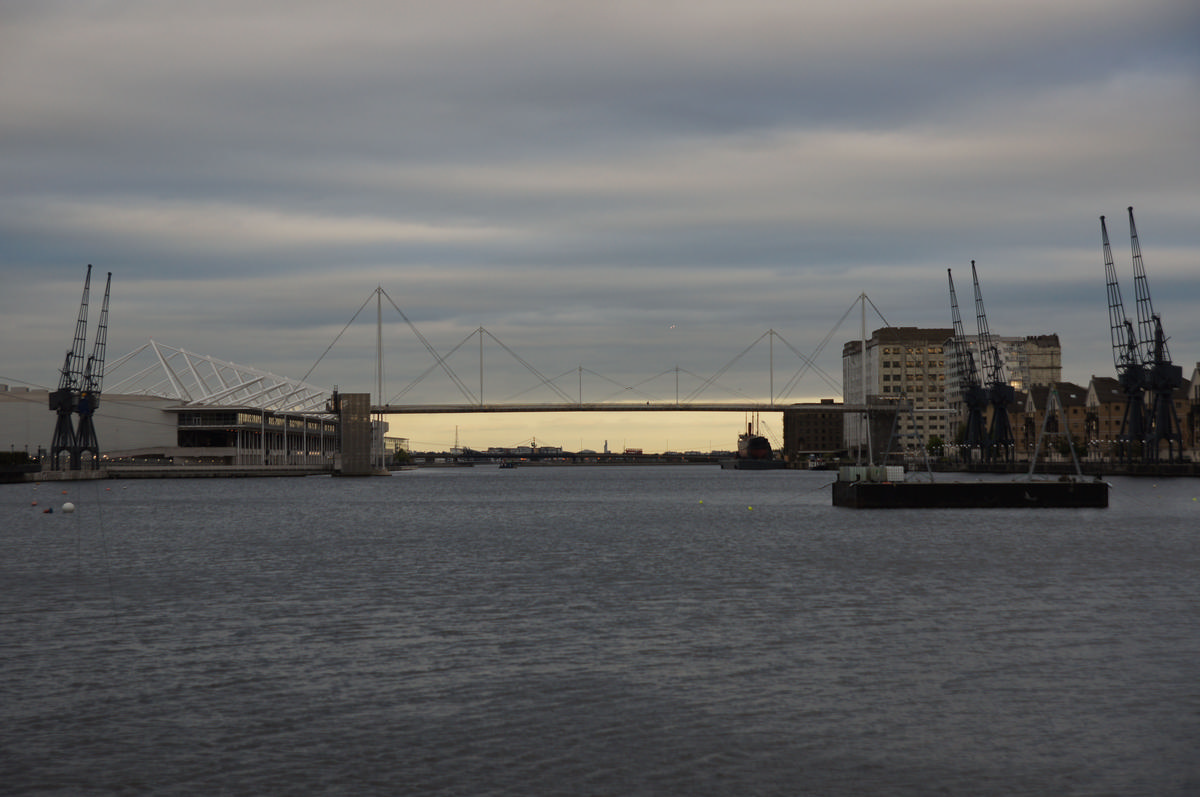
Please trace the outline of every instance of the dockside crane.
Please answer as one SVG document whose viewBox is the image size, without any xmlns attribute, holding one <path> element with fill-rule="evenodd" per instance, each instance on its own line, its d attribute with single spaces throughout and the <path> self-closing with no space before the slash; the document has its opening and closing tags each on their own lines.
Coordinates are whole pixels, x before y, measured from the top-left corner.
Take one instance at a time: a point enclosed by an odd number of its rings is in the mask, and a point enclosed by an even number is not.
<svg viewBox="0 0 1200 797">
<path fill-rule="evenodd" d="M 65 452 L 69 454 L 69 468 L 78 471 L 81 467 L 73 415 L 77 408 L 83 377 L 84 358 L 86 347 L 87 316 L 92 265 L 88 264 L 72 348 L 68 350 L 61 370 L 58 389 L 49 394 L 49 408 L 56 412 L 57 418 L 51 445 L 52 469 L 59 469 L 59 456 Z"/>
<path fill-rule="evenodd" d="M 1182 437 L 1180 425 L 1173 401 L 1175 391 L 1183 384 L 1182 367 L 1172 364 L 1160 316 L 1153 309 L 1133 214 L 1133 207 L 1128 207 L 1137 310 L 1139 339 L 1141 343 L 1141 361 L 1146 389 L 1152 396 L 1152 407 L 1146 415 L 1145 428 L 1145 457 L 1147 462 L 1158 462 L 1160 457 L 1160 443 L 1167 442 L 1168 462 L 1174 462 L 1182 456 Z"/>
<path fill-rule="evenodd" d="M 991 423 L 988 434 L 988 444 L 985 448 L 985 460 L 989 461 L 998 455 L 1007 462 L 1012 460 L 1015 440 L 1012 431 L 1009 410 L 1015 399 L 1015 390 L 1007 380 L 1002 359 L 990 334 L 974 260 L 971 264 L 977 319 L 977 338 L 983 364 L 983 374 L 985 378 L 985 392 L 992 409 Z"/>
<path fill-rule="evenodd" d="M 969 462 L 975 447 L 985 451 L 988 446 L 984 436 L 984 411 L 988 402 L 987 393 L 981 384 L 974 357 L 967 344 L 956 296 L 951 270 L 947 268 L 954 334 L 953 340 L 956 360 L 956 373 L 967 415 L 965 438 L 965 459 Z"/>
<path fill-rule="evenodd" d="M 81 391 L 76 406 L 78 417 L 75 446 L 72 453 L 73 461 L 82 459 L 82 453 L 90 451 L 95 458 L 99 460 L 100 450 L 93 419 L 94 412 L 99 405 L 100 395 L 103 380 L 106 344 L 108 311 L 112 272 L 107 277 L 104 296 L 92 354 L 88 358 L 82 377 Z"/>
<path fill-rule="evenodd" d="M 1113 356 L 1119 385 L 1125 397 L 1124 410 L 1118 440 L 1121 444 L 1118 455 L 1122 463 L 1133 463 L 1139 448 L 1144 444 L 1146 411 L 1144 401 L 1147 380 L 1137 339 L 1132 323 L 1125 313 L 1106 226 L 1105 216 L 1100 216 Z"/>
</svg>

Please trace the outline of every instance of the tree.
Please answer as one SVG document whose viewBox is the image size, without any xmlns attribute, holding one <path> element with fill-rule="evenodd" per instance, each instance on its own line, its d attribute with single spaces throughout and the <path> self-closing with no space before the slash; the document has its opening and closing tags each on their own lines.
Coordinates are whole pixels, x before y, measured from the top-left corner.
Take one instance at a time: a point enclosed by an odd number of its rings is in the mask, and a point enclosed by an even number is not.
<svg viewBox="0 0 1200 797">
<path fill-rule="evenodd" d="M 1083 450 L 1082 441 L 1075 438 L 1067 433 L 1058 437 L 1056 444 L 1056 449 L 1060 455 L 1065 459 L 1071 458 L 1072 453 L 1072 446 L 1077 455 Z"/>
</svg>

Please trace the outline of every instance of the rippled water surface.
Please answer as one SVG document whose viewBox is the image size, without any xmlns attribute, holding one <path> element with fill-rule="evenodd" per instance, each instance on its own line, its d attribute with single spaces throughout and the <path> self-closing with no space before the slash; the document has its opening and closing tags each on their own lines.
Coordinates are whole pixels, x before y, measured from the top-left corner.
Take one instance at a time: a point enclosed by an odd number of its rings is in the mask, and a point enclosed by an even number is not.
<svg viewBox="0 0 1200 797">
<path fill-rule="evenodd" d="M 831 508 L 827 473 L 727 471 L 697 466 L 427 469 L 363 481 L 325 478 L 139 481 L 0 486 L 0 794 L 836 795 L 1199 794 L 1200 780 L 1200 482 L 1116 479 L 1109 510 L 857 511 Z"/>
</svg>

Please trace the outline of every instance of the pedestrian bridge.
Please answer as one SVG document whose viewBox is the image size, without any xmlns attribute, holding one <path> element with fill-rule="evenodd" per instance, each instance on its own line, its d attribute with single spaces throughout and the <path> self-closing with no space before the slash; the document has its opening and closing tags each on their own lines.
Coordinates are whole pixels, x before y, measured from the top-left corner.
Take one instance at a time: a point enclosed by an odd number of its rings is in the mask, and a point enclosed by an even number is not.
<svg viewBox="0 0 1200 797">
<path fill-rule="evenodd" d="M 816 361 L 856 304 L 865 309 L 869 301 L 863 294 L 846 311 L 812 353 L 802 353 L 773 328 L 765 332 L 706 378 L 676 365 L 635 381 L 614 378 L 581 366 L 549 378 L 487 329 L 478 327 L 452 348 L 440 352 L 423 336 L 381 287 L 376 288 L 346 325 L 347 329 L 374 298 L 377 305 L 376 379 L 370 409 L 373 414 L 404 415 L 521 413 L 698 412 L 782 412 L 789 409 L 820 408 L 832 412 L 864 412 L 861 405 L 788 401 L 804 375 L 813 374 L 825 383 L 827 394 L 842 394 L 840 380 L 816 366 Z M 175 400 L 185 407 L 211 407 L 254 408 L 279 414 L 327 414 L 331 393 L 305 381 L 339 340 L 341 332 L 300 381 L 159 344 L 153 340 L 109 365 L 110 376 L 122 376 L 107 392 L 159 396 Z M 432 361 L 400 390 L 385 399 L 383 368 L 382 302 L 386 298 L 421 343 Z M 539 390 L 551 401 L 485 401 L 485 341 L 503 352 L 535 384 L 524 391 Z M 763 382 L 755 392 L 768 399 L 746 397 L 747 380 L 743 379 L 732 389 L 721 380 L 760 343 L 770 351 L 766 371 L 756 371 Z M 440 370 L 457 390 L 456 402 L 403 401 L 429 376 Z M 469 367 L 478 369 L 478 382 L 469 385 L 450 365 L 455 353 L 478 349 L 478 360 L 468 360 Z M 584 401 L 584 376 L 601 383 L 610 396 L 604 400 Z M 777 386 L 777 348 L 794 357 L 787 366 L 790 377 Z M 673 377 L 673 389 L 650 393 L 649 383 Z M 702 396 L 720 390 L 744 396 L 717 402 Z M 574 377 L 568 390 L 559 385 L 566 377 Z M 691 381 L 690 389 L 680 381 Z M 629 401 L 636 396 L 646 400 Z"/>
<path fill-rule="evenodd" d="M 464 414 L 552 412 L 690 412 L 780 412 L 793 409 L 810 408 L 846 413 L 861 413 L 865 409 L 860 405 L 851 405 L 811 402 L 784 404 L 773 404 L 762 402 L 680 403 L 668 402 L 622 403 L 597 402 L 593 403 L 548 403 L 526 404 L 514 403 L 492 404 L 392 404 L 372 406 L 371 413 L 388 415 L 421 414 Z"/>
</svg>

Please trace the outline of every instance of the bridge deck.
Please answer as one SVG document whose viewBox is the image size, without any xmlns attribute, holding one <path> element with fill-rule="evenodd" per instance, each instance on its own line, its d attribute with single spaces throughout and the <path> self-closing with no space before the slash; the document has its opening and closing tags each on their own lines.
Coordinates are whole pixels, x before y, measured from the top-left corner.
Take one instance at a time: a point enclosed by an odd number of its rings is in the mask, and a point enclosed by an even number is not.
<svg viewBox="0 0 1200 797">
<path fill-rule="evenodd" d="M 784 405 L 748 402 L 738 403 L 681 403 L 659 402 L 633 403 L 619 403 L 501 404 L 396 405 L 372 405 L 371 412 L 377 414 L 461 414 L 484 413 L 559 412 L 778 412 L 791 409 L 818 409 L 831 412 L 850 413 L 862 413 L 864 408 L 860 405 L 809 403 L 797 403 Z M 896 410 L 895 405 L 884 405 L 879 407 L 871 406 L 872 410 L 879 409 Z"/>
</svg>

